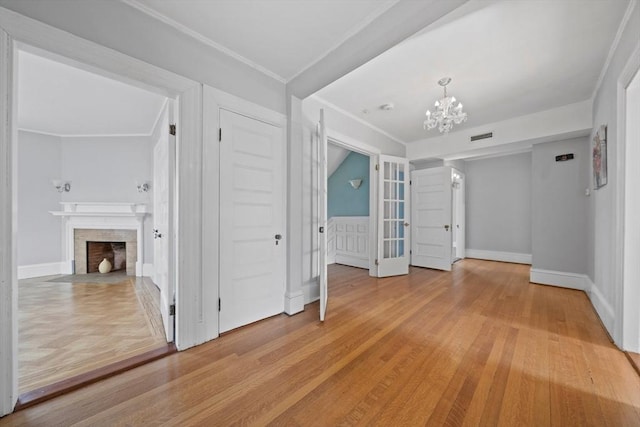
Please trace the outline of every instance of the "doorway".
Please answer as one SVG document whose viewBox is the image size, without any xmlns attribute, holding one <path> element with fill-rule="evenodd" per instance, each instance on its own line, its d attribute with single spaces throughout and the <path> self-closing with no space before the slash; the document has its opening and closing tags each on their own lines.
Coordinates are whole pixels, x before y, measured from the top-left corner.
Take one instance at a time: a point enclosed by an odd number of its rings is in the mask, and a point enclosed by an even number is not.
<svg viewBox="0 0 640 427">
<path fill-rule="evenodd" d="M 17 253 L 18 286 L 19 332 L 19 391 L 24 393 L 166 346 L 173 336 L 165 337 L 159 299 L 162 294 L 148 277 L 153 267 L 152 208 L 153 145 L 161 133 L 168 133 L 167 97 L 67 65 L 65 58 L 52 58 L 43 52 L 18 50 L 18 59 L 17 176 Z M 167 265 L 167 259 L 157 264 Z"/>
</svg>

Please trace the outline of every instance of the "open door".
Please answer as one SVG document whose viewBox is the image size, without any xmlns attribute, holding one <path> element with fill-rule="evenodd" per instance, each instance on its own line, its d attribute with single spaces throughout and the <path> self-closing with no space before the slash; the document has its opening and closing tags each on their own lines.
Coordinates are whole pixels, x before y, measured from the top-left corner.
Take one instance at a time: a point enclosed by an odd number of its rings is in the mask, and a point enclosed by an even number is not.
<svg viewBox="0 0 640 427">
<path fill-rule="evenodd" d="M 154 207 L 153 215 L 154 221 L 154 281 L 160 291 L 160 309 L 165 331 L 167 342 L 174 342 L 174 294 L 173 255 L 174 242 L 173 215 L 175 156 L 175 137 L 170 130 L 169 121 L 173 116 L 173 103 L 170 99 L 163 117 L 163 122 L 161 126 L 163 130 L 154 148 L 154 179 L 153 183 Z"/>
<path fill-rule="evenodd" d="M 324 322 L 328 299 L 327 259 L 327 181 L 327 146 L 328 144 L 324 119 L 324 110 L 320 109 L 320 118 L 318 128 L 318 159 L 319 179 L 318 183 L 319 199 L 319 212 L 318 216 L 319 228 L 319 271 L 320 303 L 320 320 Z"/>
<path fill-rule="evenodd" d="M 377 259 L 378 271 L 378 277 L 383 277 L 408 274 L 410 238 L 408 215 L 410 211 L 408 195 L 409 177 L 409 163 L 407 159 L 391 156 L 379 155 L 379 187 L 378 208 L 378 255 Z"/>
<path fill-rule="evenodd" d="M 413 228 L 411 265 L 442 270 L 451 271 L 452 259 L 452 171 L 450 167 L 439 167 L 429 169 L 413 171 L 411 175 L 412 182 L 411 193 L 413 204 L 412 214 Z"/>
</svg>

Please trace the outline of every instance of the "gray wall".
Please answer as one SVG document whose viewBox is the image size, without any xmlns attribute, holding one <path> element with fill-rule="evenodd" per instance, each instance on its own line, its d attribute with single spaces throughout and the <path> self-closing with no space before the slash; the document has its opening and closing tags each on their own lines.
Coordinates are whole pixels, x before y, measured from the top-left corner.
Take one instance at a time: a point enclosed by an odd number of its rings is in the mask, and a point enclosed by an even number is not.
<svg viewBox="0 0 640 427">
<path fill-rule="evenodd" d="M 585 191 L 590 185 L 589 175 L 590 171 L 590 152 L 589 139 L 584 137 L 567 140 L 534 145 L 533 150 L 532 203 L 532 242 L 533 268 L 580 274 L 586 274 L 588 269 L 589 252 L 588 247 L 588 215 L 589 203 Z M 566 153 L 574 153 L 575 159 L 562 162 L 555 162 L 555 156 Z"/>
<path fill-rule="evenodd" d="M 35 264 L 58 262 L 62 261 L 62 238 L 61 219 L 52 215 L 47 211 L 60 210 L 60 194 L 53 186 L 51 180 L 60 178 L 61 141 L 59 137 L 50 136 L 28 132 L 18 131 L 18 199 L 17 212 L 18 238 L 17 245 L 19 266 Z"/>
<path fill-rule="evenodd" d="M 470 249 L 527 254 L 531 254 L 532 245 L 531 234 L 531 152 L 465 162 L 466 170 L 466 247 Z"/>
</svg>

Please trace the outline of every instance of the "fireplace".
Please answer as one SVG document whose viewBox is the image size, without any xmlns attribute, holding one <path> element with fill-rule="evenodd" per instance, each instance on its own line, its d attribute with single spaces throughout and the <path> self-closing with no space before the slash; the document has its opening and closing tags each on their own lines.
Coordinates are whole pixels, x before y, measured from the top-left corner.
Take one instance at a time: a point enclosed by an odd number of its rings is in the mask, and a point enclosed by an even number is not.
<svg viewBox="0 0 640 427">
<path fill-rule="evenodd" d="M 74 229 L 75 274 L 84 274 L 97 272 L 99 263 L 105 258 L 109 260 L 113 266 L 113 270 L 125 270 L 127 275 L 136 275 L 137 247 L 137 234 L 136 230 L 103 229 Z"/>
<path fill-rule="evenodd" d="M 53 215 L 64 218 L 66 259 L 68 263 L 64 274 L 85 274 L 93 269 L 95 265 L 88 265 L 88 242 L 94 242 L 103 244 L 106 251 L 114 251 L 112 265 L 121 266 L 115 254 L 124 255 L 124 262 L 121 268 L 125 270 L 127 275 L 143 276 L 144 246 L 144 228 L 145 218 L 149 215 L 146 205 L 138 203 L 84 202 L 60 202 L 64 210 L 49 212 Z M 96 256 L 101 256 L 100 261 L 105 258 L 111 259 L 110 253 Z M 124 244 L 123 248 L 117 245 L 114 250 L 113 243 Z"/>
<path fill-rule="evenodd" d="M 92 273 L 99 272 L 99 265 L 103 259 L 107 259 L 111 263 L 112 267 L 111 271 L 126 270 L 126 242 L 104 242 L 86 241 L 87 263 L 86 268 L 88 273 Z"/>
</svg>

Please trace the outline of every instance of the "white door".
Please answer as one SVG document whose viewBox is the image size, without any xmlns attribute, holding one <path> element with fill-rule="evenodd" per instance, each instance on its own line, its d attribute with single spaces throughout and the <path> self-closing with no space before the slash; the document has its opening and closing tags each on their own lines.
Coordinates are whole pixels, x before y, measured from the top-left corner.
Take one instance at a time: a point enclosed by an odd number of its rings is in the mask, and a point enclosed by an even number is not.
<svg viewBox="0 0 640 427">
<path fill-rule="evenodd" d="M 410 238 L 408 215 L 410 211 L 409 200 L 409 164 L 407 159 L 391 156 L 379 155 L 379 179 L 378 218 L 378 277 L 383 277 L 408 274 Z"/>
<path fill-rule="evenodd" d="M 320 119 L 318 127 L 318 143 L 319 195 L 319 264 L 320 310 L 320 320 L 324 321 L 326 313 L 328 298 L 327 258 L 328 258 L 327 232 L 328 234 L 327 223 L 327 145 L 328 145 L 324 120 L 324 110 L 320 109 Z"/>
<path fill-rule="evenodd" d="M 172 210 L 174 189 L 173 189 L 175 165 L 175 136 L 169 134 L 169 120 L 172 102 L 168 102 L 168 109 L 163 115 L 162 131 L 159 139 L 154 147 L 154 177 L 153 184 L 154 210 L 153 214 L 154 222 L 154 281 L 160 291 L 160 310 L 168 343 L 174 340 L 174 317 L 171 313 L 170 309 L 174 302 L 173 260 L 174 239 L 173 220 Z"/>
<path fill-rule="evenodd" d="M 442 270 L 450 271 L 452 262 L 452 214 L 451 210 L 452 202 L 451 167 L 440 167 L 422 170 L 412 171 L 411 175 L 412 219 L 413 224 L 412 241 L 412 265 Z"/>
<path fill-rule="evenodd" d="M 220 333 L 284 312 L 286 246 L 283 234 L 285 229 L 284 214 L 284 173 L 285 169 L 283 132 L 281 128 L 231 112 L 220 109 L 221 140 L 220 152 Z"/>
<path fill-rule="evenodd" d="M 455 239 L 455 250 L 454 257 L 457 259 L 464 259 L 466 255 L 465 252 L 466 244 L 465 235 L 466 231 L 465 220 L 466 222 L 465 214 L 466 210 L 465 203 L 465 174 L 455 169 L 453 169 L 453 195 L 452 199 L 455 210 L 453 217 L 454 220 L 452 225 Z"/>
</svg>

